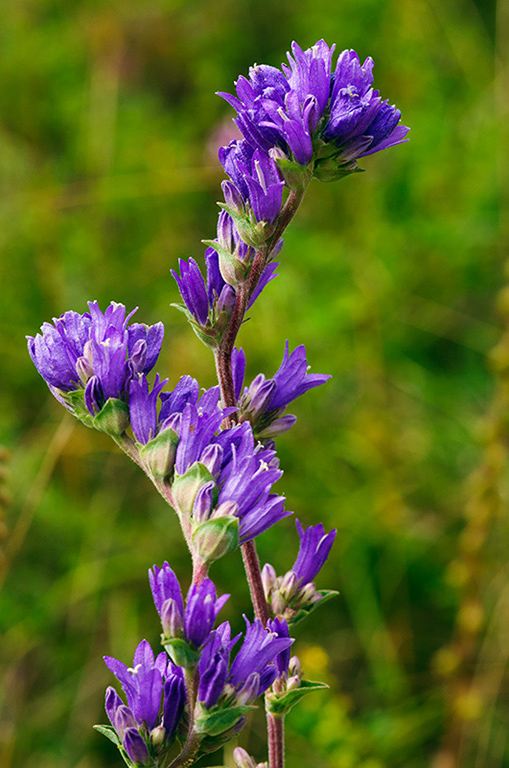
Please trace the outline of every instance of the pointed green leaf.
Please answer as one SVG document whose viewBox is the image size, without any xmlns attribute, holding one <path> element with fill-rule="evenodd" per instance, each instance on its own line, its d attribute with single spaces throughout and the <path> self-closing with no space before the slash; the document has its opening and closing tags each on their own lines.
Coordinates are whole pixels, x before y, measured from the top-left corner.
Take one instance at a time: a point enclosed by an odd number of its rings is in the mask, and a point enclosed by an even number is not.
<svg viewBox="0 0 509 768">
<path fill-rule="evenodd" d="M 293 617 L 285 615 L 288 625 L 292 627 L 309 616 L 312 613 L 320 606 L 332 598 L 338 595 L 340 593 L 335 590 L 320 590 L 317 594 L 321 595 L 319 600 L 305 607 L 297 609 Z"/>
<path fill-rule="evenodd" d="M 122 746 L 121 742 L 115 730 L 112 726 L 102 725 L 94 725 L 93 728 L 102 734 L 111 741 L 118 747 Z"/>
<path fill-rule="evenodd" d="M 325 689 L 329 687 L 326 683 L 307 681 L 300 681 L 299 687 L 281 694 L 269 693 L 266 696 L 266 710 L 275 716 L 284 716 L 294 706 L 298 703 L 309 693 Z"/>
<path fill-rule="evenodd" d="M 250 705 L 239 705 L 241 706 L 227 707 L 223 708 L 216 705 L 208 710 L 201 706 L 201 712 L 195 722 L 195 728 L 197 733 L 212 736 L 218 736 L 233 727 L 243 715 L 257 707 Z"/>
</svg>

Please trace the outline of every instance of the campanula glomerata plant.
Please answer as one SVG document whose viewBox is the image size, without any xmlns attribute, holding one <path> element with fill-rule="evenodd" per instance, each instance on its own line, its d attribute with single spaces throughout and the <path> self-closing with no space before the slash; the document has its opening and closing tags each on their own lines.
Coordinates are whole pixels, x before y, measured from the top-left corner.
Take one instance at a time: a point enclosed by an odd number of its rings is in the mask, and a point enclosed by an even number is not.
<svg viewBox="0 0 509 768">
<path fill-rule="evenodd" d="M 83 314 L 69 310 L 28 339 L 30 356 L 56 398 L 85 425 L 107 433 L 142 469 L 177 515 L 192 559 L 192 580 L 186 596 L 168 562 L 149 570 L 150 587 L 161 624 L 162 651 L 157 655 L 145 639 L 135 649 L 132 667 L 107 655 L 104 660 L 121 685 L 123 697 L 111 686 L 106 693 L 106 711 L 110 724 L 96 727 L 116 744 L 128 767 L 183 768 L 237 736 L 258 699 L 264 694 L 268 731 L 268 763 L 258 763 L 240 747 L 233 752 L 238 768 L 284 768 L 284 715 L 307 694 L 325 686 L 304 679 L 293 645 L 292 628 L 336 592 L 317 588 L 314 582 L 332 547 L 336 532 L 296 522 L 301 545 L 292 568 L 280 576 L 270 563 L 260 568 L 254 539 L 292 513 L 273 486 L 282 476 L 274 440 L 296 422 L 286 408 L 298 397 L 329 380 L 326 374 L 309 373 L 305 348 L 285 346 L 281 366 L 270 378 L 261 373 L 251 382 L 245 382 L 246 354 L 235 343 L 246 313 L 275 275 L 283 245 L 282 235 L 296 213 L 311 180 L 332 182 L 359 170 L 358 160 L 405 141 L 408 128 L 400 125 L 400 112 L 373 89 L 373 59 L 362 62 L 353 50 L 344 50 L 333 64 L 334 49 L 321 40 L 305 51 L 294 42 L 287 66 L 254 66 L 236 82 L 236 95 L 220 94 L 236 112 L 235 122 L 244 136 L 218 151 L 228 179 L 223 182 L 216 237 L 206 242 L 204 271 L 194 259 L 181 260 L 174 275 L 184 304 L 179 305 L 199 339 L 213 351 L 219 384 L 204 392 L 190 375 L 172 383 L 158 373 L 149 381 L 163 344 L 163 323 L 148 326 L 132 320 L 134 312 L 113 301 L 103 312 L 93 300 Z M 255 617 L 245 617 L 246 632 L 233 638 L 229 623 L 216 620 L 229 595 L 218 595 L 208 572 L 213 562 L 241 547 Z"/>
</svg>

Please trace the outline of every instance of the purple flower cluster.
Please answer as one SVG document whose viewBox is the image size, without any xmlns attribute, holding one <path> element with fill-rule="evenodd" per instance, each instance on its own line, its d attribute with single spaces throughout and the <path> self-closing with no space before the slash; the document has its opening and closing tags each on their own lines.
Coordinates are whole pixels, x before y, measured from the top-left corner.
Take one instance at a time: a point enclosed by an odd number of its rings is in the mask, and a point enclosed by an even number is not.
<svg viewBox="0 0 509 768">
<path fill-rule="evenodd" d="M 319 603 L 332 596 L 333 592 L 317 591 L 313 581 L 327 559 L 336 535 L 335 529 L 326 534 L 322 524 L 303 528 L 297 519 L 296 524 L 300 539 L 300 545 L 297 558 L 291 569 L 283 577 L 278 577 L 272 565 L 266 563 L 262 572 L 262 578 L 266 599 L 276 617 L 283 617 L 289 622 L 295 623 Z"/>
<path fill-rule="evenodd" d="M 88 303 L 89 312 L 81 314 L 70 310 L 54 320 L 54 324 L 44 323 L 39 334 L 34 337 L 27 337 L 29 353 L 36 367 L 57 399 L 72 411 L 77 400 L 70 400 L 68 393 L 82 390 L 84 404 L 90 415 L 94 417 L 111 397 L 127 402 L 130 382 L 139 375 L 148 373 L 154 367 L 160 351 L 164 332 L 162 322 L 152 326 L 136 323 L 128 324 L 136 309 L 127 316 L 124 305 L 112 302 L 103 314 L 96 301 Z"/>
<path fill-rule="evenodd" d="M 205 647 L 199 665 L 200 681 L 198 695 L 199 702 L 208 710 L 218 704 L 243 705 L 250 704 L 268 688 L 279 675 L 278 658 L 287 651 L 293 641 L 283 630 L 281 637 L 277 632 L 264 628 L 260 620 L 256 619 L 252 624 L 245 617 L 246 629 L 244 641 L 231 665 L 229 654 L 241 635 L 231 639 L 230 625 L 226 622 L 221 625 L 211 634 L 211 638 Z"/>
<path fill-rule="evenodd" d="M 280 178 L 275 161 L 259 149 L 253 148 L 248 142 L 244 141 L 234 141 L 219 150 L 219 159 L 225 170 L 230 177 L 231 181 L 224 181 L 222 187 L 227 206 L 234 211 L 244 211 L 244 206 L 248 201 L 256 222 L 274 223 L 281 209 L 284 183 Z"/>
<path fill-rule="evenodd" d="M 245 714 L 254 702 L 288 667 L 292 639 L 285 621 L 277 619 L 265 628 L 258 619 L 251 624 L 247 619 L 244 639 L 234 659 L 230 661 L 231 651 L 242 635 L 232 636 L 228 621 L 213 629 L 216 617 L 228 596 L 216 597 L 215 587 L 209 579 L 191 587 L 184 606 L 180 584 L 167 562 L 160 568 L 154 566 L 149 575 L 154 601 L 161 618 L 164 632 L 162 641 L 172 661 L 163 652 L 155 658 L 148 641 L 142 641 L 136 650 L 132 669 L 112 657 L 105 657 L 105 662 L 121 683 L 127 699 L 127 706 L 111 686 L 106 692 L 106 710 L 114 731 L 114 737 L 131 764 L 138 766 L 158 764 L 158 756 L 164 761 L 166 751 L 171 746 L 184 712 L 186 696 L 182 667 L 193 667 L 197 672 L 191 674 L 198 683 L 196 706 L 194 717 L 196 735 L 207 742 L 207 749 L 218 748 L 224 735 L 238 732 L 245 723 Z M 175 635 L 180 635 L 191 646 L 192 656 L 175 653 L 171 641 Z M 195 705 L 191 699 L 187 707 Z"/>
<path fill-rule="evenodd" d="M 129 668 L 123 663 L 111 657 L 105 657 L 105 663 L 121 683 L 127 700 L 126 706 L 113 687 L 107 688 L 105 708 L 119 743 L 132 763 L 138 766 L 152 765 L 155 758 L 171 745 L 184 710 L 186 696 L 182 671 L 170 662 L 163 651 L 155 658 L 148 641 L 144 640 L 138 646 L 134 654 L 133 667 Z"/>
<path fill-rule="evenodd" d="M 230 595 L 224 595 L 217 599 L 214 583 L 206 577 L 199 585 L 192 585 L 187 594 L 185 607 L 179 583 L 170 565 L 166 561 L 161 569 L 155 566 L 149 572 L 149 579 L 155 605 L 160 617 L 165 638 L 184 637 L 185 641 L 197 649 L 201 648 L 208 638 L 216 620 L 217 615 L 228 599 Z"/>
<path fill-rule="evenodd" d="M 303 167 L 315 161 L 314 173 L 320 178 L 320 166 L 333 156 L 337 167 L 344 166 L 344 173 L 355 169 L 357 159 L 405 141 L 408 128 L 399 125 L 400 111 L 381 99 L 378 91 L 373 89 L 373 60 L 368 57 L 362 66 L 356 51 L 346 50 L 339 55 L 334 72 L 331 67 L 334 48 L 321 40 L 304 52 L 296 43 L 292 44 L 292 55 L 288 54 L 289 66 L 283 65 L 282 70 L 264 65 L 250 68 L 249 79 L 241 76 L 236 83 L 236 96 L 226 93 L 219 94 L 237 111 L 236 123 L 250 148 L 277 158 L 287 158 Z"/>
<path fill-rule="evenodd" d="M 176 508 L 180 515 L 192 520 L 194 528 L 194 540 L 202 558 L 209 561 L 221 556 L 214 546 L 224 522 L 236 524 L 228 529 L 238 537 L 225 551 L 254 538 L 278 521 L 291 513 L 284 509 L 285 498 L 271 492 L 272 486 L 282 475 L 275 451 L 256 444 L 251 427 L 248 422 L 217 433 L 218 420 L 187 405 L 183 413 L 175 466 L 175 478 L 172 488 Z M 206 534 L 211 531 L 210 541 Z"/>
<path fill-rule="evenodd" d="M 240 264 L 244 272 L 251 263 L 255 251 L 241 240 L 230 216 L 224 210 L 219 214 L 218 229 L 218 239 L 205 251 L 206 273 L 205 280 L 195 259 L 179 260 L 180 276 L 175 270 L 171 271 L 177 283 L 184 305 L 174 305 L 185 313 L 198 337 L 206 344 L 214 349 L 218 347 L 229 320 L 236 299 L 235 282 L 231 272 Z M 274 277 L 278 264 L 273 262 L 266 266 L 248 304 L 248 309 L 260 294 L 264 288 Z M 283 247 L 281 240 L 279 248 Z"/>
<path fill-rule="evenodd" d="M 265 440 L 286 432 L 296 423 L 296 417 L 290 414 L 282 415 L 289 403 L 309 390 L 326 382 L 331 376 L 307 373 L 308 369 L 305 347 L 301 345 L 290 353 L 287 340 L 283 360 L 278 370 L 271 379 L 267 379 L 260 373 L 253 381 L 250 386 L 243 389 L 245 370 L 245 356 L 242 349 L 233 349 L 232 364 L 236 398 L 239 403 L 240 421 L 249 421 L 257 438 Z"/>
</svg>

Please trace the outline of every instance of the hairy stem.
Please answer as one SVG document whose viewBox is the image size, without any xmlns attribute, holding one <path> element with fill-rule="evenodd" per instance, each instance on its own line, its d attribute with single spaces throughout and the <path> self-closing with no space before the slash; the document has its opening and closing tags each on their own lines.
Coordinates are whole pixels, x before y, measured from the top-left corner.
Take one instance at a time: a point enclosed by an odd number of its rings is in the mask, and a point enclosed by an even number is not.
<svg viewBox="0 0 509 768">
<path fill-rule="evenodd" d="M 194 670 L 184 669 L 184 677 L 189 713 L 189 723 L 187 740 L 181 752 L 170 765 L 169 768 L 186 768 L 193 764 L 203 738 L 194 731 L 195 713 L 195 707 L 199 680 L 198 666 Z"/>
<path fill-rule="evenodd" d="M 269 756 L 269 764 L 270 768 L 284 768 L 285 761 L 284 746 L 284 716 L 276 716 L 270 713 L 267 713 L 268 746 Z"/>
<path fill-rule="evenodd" d="M 269 616 L 269 611 L 264 592 L 259 561 L 254 540 L 251 540 L 242 545 L 241 550 L 255 615 L 266 626 Z"/>
</svg>

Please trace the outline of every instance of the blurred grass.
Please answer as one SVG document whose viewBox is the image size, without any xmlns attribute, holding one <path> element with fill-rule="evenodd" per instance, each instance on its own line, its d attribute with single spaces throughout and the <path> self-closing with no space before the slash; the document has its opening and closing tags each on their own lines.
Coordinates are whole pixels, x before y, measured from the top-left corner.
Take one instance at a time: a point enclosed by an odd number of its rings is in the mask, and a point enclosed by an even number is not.
<svg viewBox="0 0 509 768">
<path fill-rule="evenodd" d="M 410 143 L 365 160 L 366 172 L 334 185 L 314 185 L 287 236 L 279 278 L 267 288 L 241 333 L 251 375 L 276 371 L 286 337 L 293 346 L 305 342 L 312 370 L 334 374 L 331 383 L 297 403 L 298 425 L 278 442 L 285 475 L 280 485 L 300 520 L 339 527 L 337 544 L 319 582 L 342 593 L 297 634 L 307 676 L 329 681 L 330 691 L 306 702 L 288 718 L 288 768 L 449 768 L 446 745 L 452 731 L 463 734 L 457 765 L 466 768 L 509 767 L 507 650 L 507 528 L 503 514 L 492 520 L 475 573 L 486 614 L 485 625 L 472 635 L 473 653 L 463 674 L 476 682 L 479 704 L 458 709 L 451 699 L 455 671 L 444 668 L 463 598 L 457 565 L 471 472 L 483 462 L 484 421 L 495 390 L 486 360 L 502 331 L 493 303 L 504 279 L 502 265 L 507 242 L 507 55 L 509 3 L 465 0 L 347 0 L 336 7 L 322 1 L 138 0 L 17 0 L 0 8 L 0 219 L 1 443 L 9 449 L 0 477 L 13 502 L 4 510 L 9 533 L 3 542 L 6 581 L 0 599 L 2 690 L 0 708 L 0 764 L 6 768 L 96 768 L 119 763 L 113 747 L 90 728 L 103 720 L 103 691 L 112 681 L 100 658 L 106 653 L 128 661 L 140 637 L 158 643 L 158 626 L 148 591 L 146 568 L 167 558 L 185 582 L 189 563 L 175 519 L 138 471 L 103 437 L 67 420 L 30 363 L 23 336 L 70 307 L 83 312 L 89 299 L 139 306 L 139 321 L 166 323 L 166 341 L 159 370 L 174 382 L 189 372 L 205 387 L 213 383 L 212 359 L 169 303 L 179 298 L 169 272 L 181 257 L 202 257 L 201 239 L 214 235 L 221 171 L 211 150 L 232 112 L 213 92 L 225 89 L 255 61 L 279 65 L 293 38 L 305 47 L 320 38 L 374 57 L 376 86 L 402 109 L 404 123 L 412 127 Z M 260 554 L 280 571 L 290 566 L 297 541 L 291 519 L 260 539 Z M 222 591 L 237 582 L 238 556 L 219 561 L 212 574 Z M 264 732 L 260 715 L 239 742 L 263 758 Z M 232 621 L 250 605 L 242 585 L 224 612 Z M 507 498 L 506 470 L 495 490 Z"/>
</svg>

